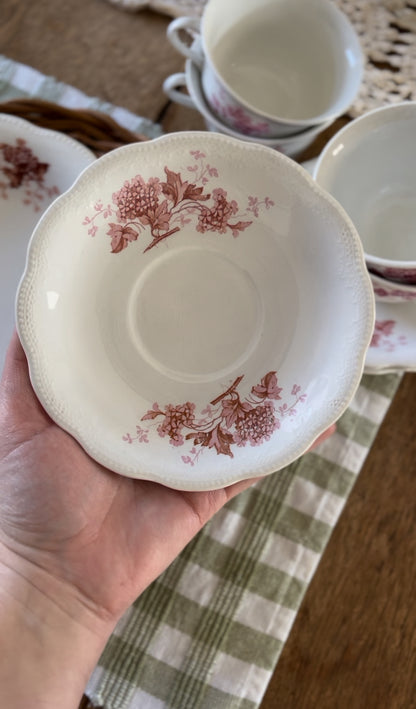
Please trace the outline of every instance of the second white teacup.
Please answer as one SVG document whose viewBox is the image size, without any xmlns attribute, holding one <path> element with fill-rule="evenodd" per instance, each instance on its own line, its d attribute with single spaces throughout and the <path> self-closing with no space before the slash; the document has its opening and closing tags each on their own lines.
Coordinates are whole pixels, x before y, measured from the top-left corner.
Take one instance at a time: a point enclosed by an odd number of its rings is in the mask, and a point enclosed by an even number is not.
<svg viewBox="0 0 416 709">
<path fill-rule="evenodd" d="M 202 86 L 207 102 L 224 122 L 236 129 L 258 137 L 281 137 L 336 118 L 347 110 L 358 92 L 362 77 L 363 59 L 358 36 L 346 16 L 329 0 L 210 0 L 205 7 L 201 23 L 198 18 L 181 17 L 170 23 L 167 34 L 172 44 L 183 54 L 198 64 L 202 70 Z M 199 36 L 199 40 L 190 47 L 181 39 L 181 30 L 187 30 L 192 37 Z"/>
<path fill-rule="evenodd" d="M 363 115 L 346 125 L 327 143 L 318 160 L 313 173 L 314 179 L 337 199 L 352 219 L 362 240 L 368 268 L 388 280 L 416 285 L 416 102 L 408 101 L 377 108 Z"/>
</svg>

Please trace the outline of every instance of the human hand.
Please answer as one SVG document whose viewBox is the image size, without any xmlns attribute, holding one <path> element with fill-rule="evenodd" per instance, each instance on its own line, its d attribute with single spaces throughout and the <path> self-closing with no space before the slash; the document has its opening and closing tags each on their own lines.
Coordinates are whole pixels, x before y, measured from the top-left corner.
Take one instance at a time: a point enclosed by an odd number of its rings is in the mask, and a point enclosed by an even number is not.
<svg viewBox="0 0 416 709">
<path fill-rule="evenodd" d="M 0 391 L 0 473 L 2 492 L 0 500 L 0 539 L 9 549 L 47 574 L 76 589 L 81 598 L 99 614 L 116 620 L 135 599 L 167 566 L 213 514 L 230 498 L 251 484 L 250 480 L 210 492 L 180 492 L 152 482 L 131 479 L 114 474 L 90 458 L 78 443 L 51 420 L 36 398 L 30 383 L 26 358 L 19 340 L 15 334 L 9 349 Z"/>
<path fill-rule="evenodd" d="M 117 620 L 142 591 L 167 567 L 214 513 L 236 494 L 250 486 L 252 480 L 243 481 L 222 489 L 206 492 L 180 492 L 152 482 L 131 479 L 114 474 L 90 458 L 76 441 L 52 421 L 40 404 L 31 387 L 25 354 L 16 333 L 10 345 L 0 386 L 0 637 L 0 656 L 12 658 L 12 666 L 5 669 L 5 682 L 0 668 L 0 685 L 6 693 L 4 701 L 12 707 L 10 687 L 25 686 L 49 707 L 48 700 L 62 683 L 63 673 L 70 673 L 72 693 L 68 693 L 68 707 L 75 706 L 74 699 L 82 690 Z M 22 659 L 22 680 L 16 684 L 16 667 L 8 638 L 25 637 L 26 660 Z M 32 669 L 32 682 L 40 685 L 37 695 L 27 680 L 27 667 Z M 26 706 L 28 700 L 25 694 L 15 706 Z M 316 443 L 332 433 L 332 426 Z"/>
<path fill-rule="evenodd" d="M 16 333 L 10 345 L 0 386 L 0 704 L 8 707 L 55 706 L 58 695 L 60 707 L 76 707 L 88 678 L 118 618 L 135 599 L 170 563 L 210 517 L 230 498 L 251 484 L 249 480 L 212 492 L 179 492 L 155 483 L 130 479 L 114 474 L 90 458 L 76 441 L 53 422 L 41 406 L 31 387 L 25 355 Z"/>
</svg>

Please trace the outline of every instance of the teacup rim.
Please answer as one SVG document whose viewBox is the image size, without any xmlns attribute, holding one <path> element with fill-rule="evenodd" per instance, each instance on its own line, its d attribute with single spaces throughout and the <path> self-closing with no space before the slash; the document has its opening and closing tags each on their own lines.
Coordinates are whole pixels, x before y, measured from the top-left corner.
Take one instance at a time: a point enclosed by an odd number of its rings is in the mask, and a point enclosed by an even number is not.
<svg viewBox="0 0 416 709">
<path fill-rule="evenodd" d="M 221 82 L 233 99 L 241 104 L 245 109 L 258 116 L 272 123 L 279 124 L 286 127 L 291 126 L 298 127 L 300 132 L 309 128 L 316 127 L 330 121 L 331 123 L 346 112 L 354 99 L 354 97 L 350 98 L 342 103 L 339 109 L 302 119 L 282 117 L 258 110 L 234 91 L 228 83 L 221 77 Z M 364 67 L 365 59 L 363 49 L 357 31 L 348 16 L 338 7 L 328 0 L 319 0 L 323 6 L 325 4 L 329 12 L 340 20 L 348 30 L 355 43 L 357 65 L 353 71 L 357 74 L 356 88 L 354 96 L 356 96 L 359 90 L 364 72 Z M 204 35 L 204 25 L 206 21 L 207 13 L 210 5 L 207 5 L 201 17 L 201 30 L 198 39 L 201 44 L 203 61 L 209 62 L 216 75 L 220 76 L 217 67 L 207 51 L 206 41 Z"/>
</svg>

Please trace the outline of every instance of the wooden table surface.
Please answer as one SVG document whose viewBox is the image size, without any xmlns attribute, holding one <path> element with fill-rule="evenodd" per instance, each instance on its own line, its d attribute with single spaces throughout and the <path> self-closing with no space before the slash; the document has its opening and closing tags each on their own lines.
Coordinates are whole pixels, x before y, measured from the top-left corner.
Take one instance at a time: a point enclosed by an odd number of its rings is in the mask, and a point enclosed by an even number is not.
<svg viewBox="0 0 416 709">
<path fill-rule="evenodd" d="M 416 706 L 416 562 L 415 545 L 416 457 L 416 374 L 406 374 L 381 428 L 308 591 L 260 709 L 356 709 L 410 709 Z M 183 70 L 183 60 L 166 40 L 165 33 L 169 18 L 147 11 L 128 13 L 103 0 L 38 0 L 29 4 L 23 0 L 0 0 L 0 53 L 36 68 L 84 91 L 161 123 L 166 132 L 189 129 L 204 129 L 203 120 L 196 111 L 170 104 L 162 92 L 162 81 L 171 73 Z M 334 129 L 330 129 L 301 159 L 313 157 Z"/>
</svg>

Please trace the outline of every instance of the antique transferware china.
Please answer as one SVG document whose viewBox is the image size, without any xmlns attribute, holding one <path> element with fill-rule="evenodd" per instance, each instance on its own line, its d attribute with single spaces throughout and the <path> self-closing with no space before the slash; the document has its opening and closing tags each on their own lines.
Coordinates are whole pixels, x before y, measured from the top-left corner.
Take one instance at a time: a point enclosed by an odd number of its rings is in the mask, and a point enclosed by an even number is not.
<svg viewBox="0 0 416 709">
<path fill-rule="evenodd" d="M 196 63 L 189 59 L 185 63 L 185 72 L 171 75 L 164 81 L 163 88 L 170 99 L 188 107 L 197 109 L 204 118 L 206 125 L 209 130 L 218 132 L 251 142 L 256 142 L 279 151 L 291 157 L 298 155 L 310 145 L 322 131 L 329 127 L 332 121 L 304 130 L 294 135 L 280 138 L 259 138 L 244 133 L 244 124 L 239 132 L 221 121 L 212 111 L 207 103 L 202 90 L 200 69 Z M 182 92 L 185 87 L 189 93 Z"/>
<path fill-rule="evenodd" d="M 366 355 L 364 372 L 368 374 L 383 374 L 393 372 L 416 371 L 416 286 L 394 282 L 370 272 L 370 277 L 374 293 L 376 310 L 374 332 Z M 301 164 L 313 176 L 318 160 L 314 158 Z"/>
<path fill-rule="evenodd" d="M 370 272 L 370 277 L 372 283 L 376 301 L 396 303 L 411 301 L 416 302 L 416 285 L 411 285 L 394 282 Z"/>
<path fill-rule="evenodd" d="M 24 267 L 26 250 L 32 231 L 41 215 L 56 197 L 70 187 L 74 180 L 85 167 L 95 160 L 94 155 L 86 148 L 74 140 L 57 132 L 36 127 L 22 119 L 0 113 L 0 218 L 1 222 L 0 255 L 0 372 L 3 365 L 6 350 L 14 325 L 14 299 L 19 280 Z"/>
<path fill-rule="evenodd" d="M 374 333 L 367 353 L 365 365 L 365 372 L 371 374 L 383 374 L 391 372 L 416 372 L 416 302 L 391 303 L 378 301 L 376 305 L 376 317 Z"/>
<path fill-rule="evenodd" d="M 318 435 L 340 416 L 357 390 L 374 324 L 374 299 L 358 235 L 344 211 L 298 164 L 273 150 L 210 132 L 184 132 L 117 149 L 96 161 L 42 217 L 32 237 L 17 300 L 18 329 L 28 358 L 33 386 L 50 416 L 79 440 L 92 457 L 121 474 L 157 481 L 179 489 L 213 489 L 250 476 L 272 473 L 304 453 Z"/>
<path fill-rule="evenodd" d="M 359 39 L 347 17 L 329 0 L 258 0 L 255 7 L 250 0 L 211 0 L 205 7 L 201 21 L 194 17 L 179 17 L 169 24 L 167 35 L 171 42 L 181 53 L 201 67 L 203 92 L 210 108 L 225 123 L 235 130 L 262 138 L 282 137 L 336 118 L 344 113 L 356 97 L 362 80 L 363 58 Z M 190 46 L 181 38 L 184 32 L 198 40 Z"/>
<path fill-rule="evenodd" d="M 315 166 L 314 175 L 317 182 L 331 193 L 340 202 L 354 222 L 363 244 L 368 268 L 386 279 L 416 285 L 416 103 L 408 101 L 376 109 L 349 123 L 333 137 L 323 150 Z"/>
</svg>

